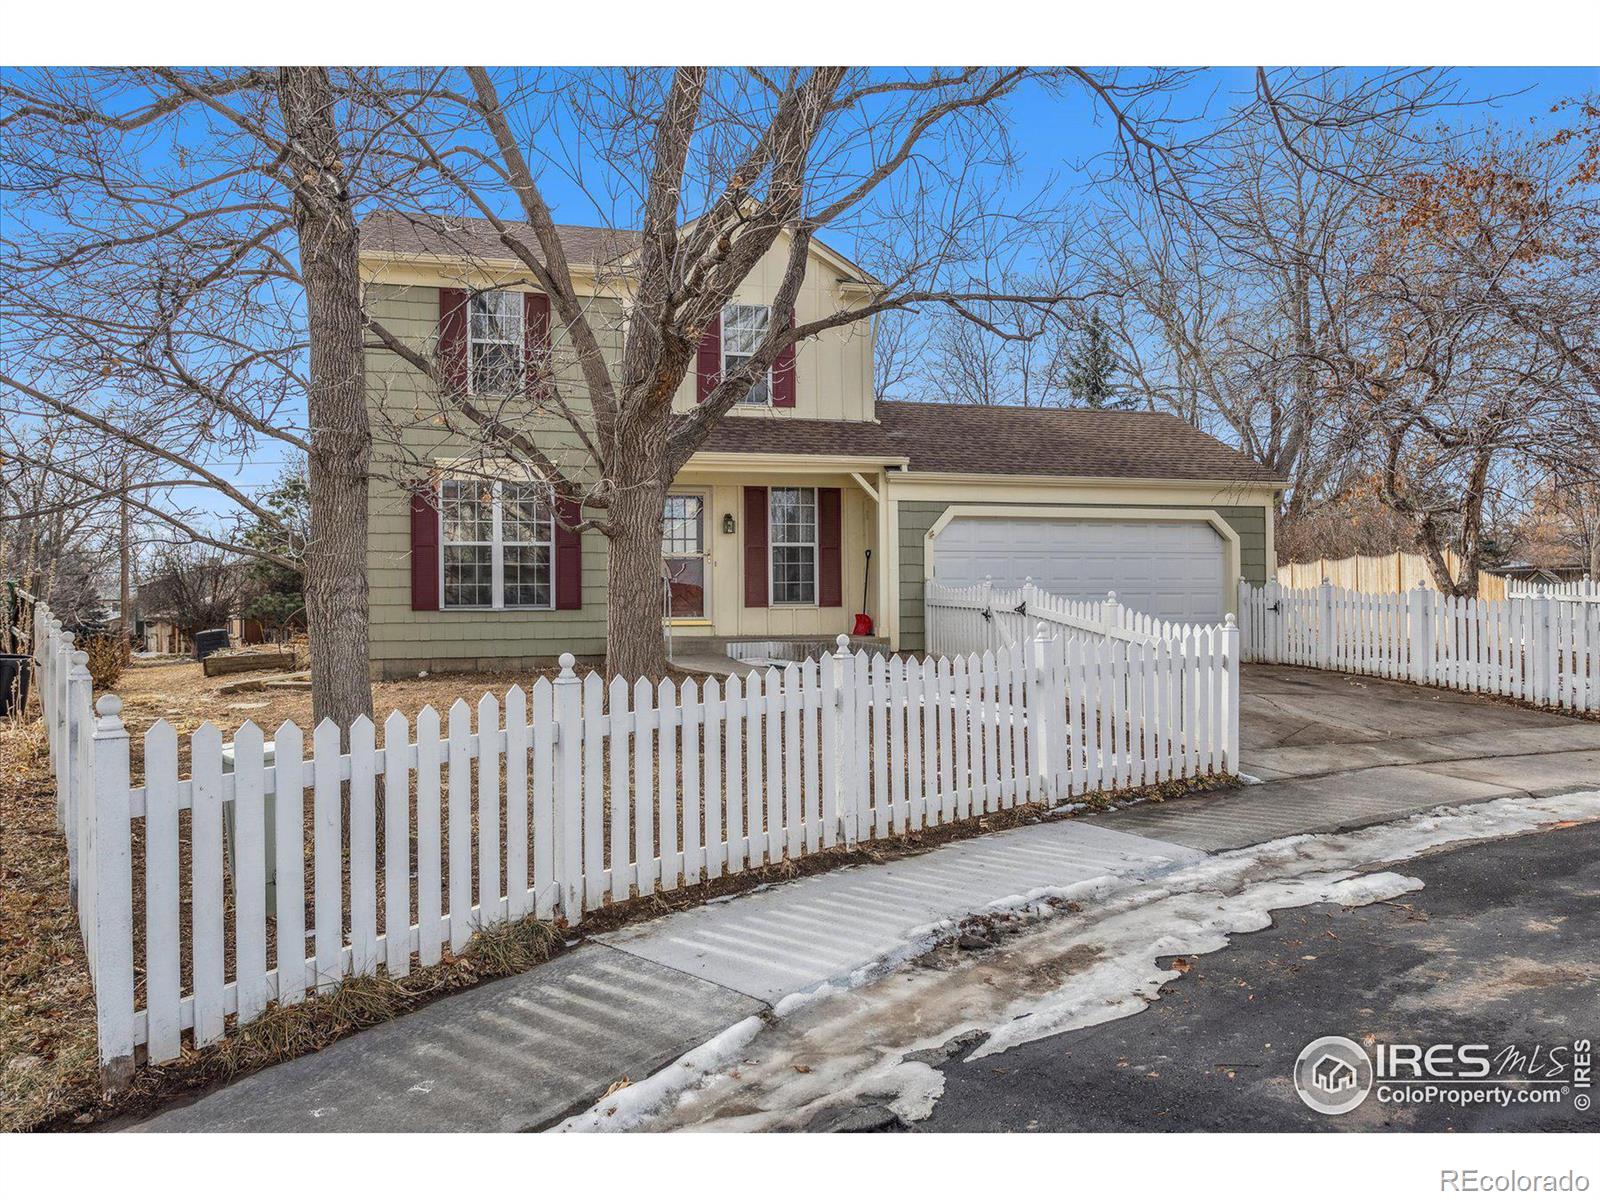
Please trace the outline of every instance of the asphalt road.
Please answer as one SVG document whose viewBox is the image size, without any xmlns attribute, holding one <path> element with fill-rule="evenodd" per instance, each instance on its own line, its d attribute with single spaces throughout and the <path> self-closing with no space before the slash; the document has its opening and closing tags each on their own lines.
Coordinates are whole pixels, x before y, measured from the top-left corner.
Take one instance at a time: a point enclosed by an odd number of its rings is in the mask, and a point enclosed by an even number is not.
<svg viewBox="0 0 1600 1200">
<path fill-rule="evenodd" d="M 913 1126 L 916 1131 L 1137 1130 L 1598 1130 L 1600 1115 L 1572 1104 L 1455 1105 L 1380 1103 L 1375 1094 L 1344 1116 L 1320 1116 L 1301 1103 L 1289 1079 L 1296 1058 L 1308 1041 L 1331 1034 L 1393 1042 L 1549 1045 L 1583 1037 L 1600 1042 L 1600 822 L 1411 858 L 1397 869 L 1427 885 L 1397 901 L 1348 910 L 1327 905 L 1280 911 L 1271 929 L 1235 937 L 1227 949 L 1199 957 L 1153 1006 L 1135 1016 L 1014 1048 L 1001 1055 L 945 1065 L 946 1089 L 930 1118 Z"/>
</svg>

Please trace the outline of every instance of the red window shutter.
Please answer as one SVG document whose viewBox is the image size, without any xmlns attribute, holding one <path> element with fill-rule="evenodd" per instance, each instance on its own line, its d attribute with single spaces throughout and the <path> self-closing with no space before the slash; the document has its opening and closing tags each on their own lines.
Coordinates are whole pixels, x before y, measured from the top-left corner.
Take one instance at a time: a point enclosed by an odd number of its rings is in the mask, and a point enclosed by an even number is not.
<svg viewBox="0 0 1600 1200">
<path fill-rule="evenodd" d="M 581 521 L 581 507 L 571 500 L 560 500 L 558 504 L 558 518 L 555 528 L 555 608 L 559 610 L 576 610 L 582 608 L 582 571 L 581 534 L 569 526 Z"/>
<path fill-rule="evenodd" d="M 720 314 L 714 316 L 699 344 L 697 352 L 697 403 L 704 403 L 720 382 L 722 348 Z"/>
<path fill-rule="evenodd" d="M 818 566 L 818 607 L 840 607 L 843 603 L 842 572 L 842 494 L 840 488 L 818 488 L 817 495 L 819 559 Z"/>
<path fill-rule="evenodd" d="M 541 292 L 526 292 L 524 298 L 526 395 L 537 401 L 547 398 L 549 391 L 547 379 L 551 361 L 550 301 L 548 295 Z"/>
<path fill-rule="evenodd" d="M 795 347 L 791 344 L 778 351 L 778 358 L 773 359 L 773 408 L 795 408 Z"/>
<path fill-rule="evenodd" d="M 744 603 L 747 608 L 764 608 L 768 606 L 769 587 L 768 540 L 768 490 L 764 487 L 744 487 Z"/>
<path fill-rule="evenodd" d="M 413 492 L 410 503 L 411 531 L 411 607 L 413 611 L 437 611 L 440 607 L 439 549 L 440 543 L 440 518 L 431 484 L 428 491 Z"/>
<path fill-rule="evenodd" d="M 446 384 L 456 394 L 465 394 L 467 390 L 468 357 L 467 338 L 467 293 L 462 289 L 440 288 L 439 293 L 439 313 L 437 359 Z"/>
</svg>

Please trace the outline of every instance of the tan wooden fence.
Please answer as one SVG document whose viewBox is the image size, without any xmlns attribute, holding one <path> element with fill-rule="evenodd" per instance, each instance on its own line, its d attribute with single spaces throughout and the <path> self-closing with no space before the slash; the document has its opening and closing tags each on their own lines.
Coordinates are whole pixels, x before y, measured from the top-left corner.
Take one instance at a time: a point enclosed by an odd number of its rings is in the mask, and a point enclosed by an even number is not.
<svg viewBox="0 0 1600 1200">
<path fill-rule="evenodd" d="M 1358 555 L 1336 560 L 1321 559 L 1287 564 L 1277 568 L 1277 582 L 1284 587 L 1298 590 L 1319 587 L 1325 580 L 1337 588 L 1364 594 L 1392 594 L 1406 592 L 1418 587 L 1437 590 L 1425 558 L 1419 554 L 1398 551 L 1392 554 L 1372 556 Z M 1478 599 L 1498 601 L 1507 599 L 1506 580 L 1502 577 L 1479 571 Z M 1454 551 L 1446 550 L 1446 561 L 1453 574 L 1459 569 L 1459 559 Z"/>
</svg>

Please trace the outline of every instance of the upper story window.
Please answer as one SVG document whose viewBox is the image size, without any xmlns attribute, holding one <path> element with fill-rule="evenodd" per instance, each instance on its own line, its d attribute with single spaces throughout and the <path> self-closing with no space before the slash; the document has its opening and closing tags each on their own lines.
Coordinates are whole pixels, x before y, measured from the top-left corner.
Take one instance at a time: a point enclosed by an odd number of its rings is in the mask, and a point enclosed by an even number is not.
<svg viewBox="0 0 1600 1200">
<path fill-rule="evenodd" d="M 488 291 L 472 295 L 469 300 L 467 341 L 469 394 L 483 396 L 510 395 L 522 390 L 524 349 L 524 303 L 521 293 L 506 291 Z"/>
<path fill-rule="evenodd" d="M 548 489 L 541 483 L 525 481 L 494 481 L 448 478 L 442 481 L 440 498 L 443 607 L 448 608 L 553 608 L 554 519 Z"/>
<path fill-rule="evenodd" d="M 725 379 L 729 372 L 737 369 L 751 358 L 767 335 L 770 317 L 770 306 L 730 303 L 723 308 L 721 322 L 722 356 L 722 375 Z M 766 405 L 771 404 L 772 388 L 770 368 L 741 400 L 741 404 Z"/>
</svg>

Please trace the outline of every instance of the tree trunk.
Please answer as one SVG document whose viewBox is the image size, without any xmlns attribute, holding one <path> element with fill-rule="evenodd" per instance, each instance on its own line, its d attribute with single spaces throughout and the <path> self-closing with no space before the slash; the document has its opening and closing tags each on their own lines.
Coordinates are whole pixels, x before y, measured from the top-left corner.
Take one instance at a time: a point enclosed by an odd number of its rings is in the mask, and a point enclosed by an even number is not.
<svg viewBox="0 0 1600 1200">
<path fill-rule="evenodd" d="M 368 650 L 367 491 L 371 438 L 365 393 L 357 230 L 344 178 L 331 84 L 326 69 L 314 67 L 280 67 L 278 97 L 290 146 L 289 168 L 296 182 L 294 209 L 306 302 L 310 348 L 310 384 L 307 399 L 311 441 L 308 465 L 311 517 L 304 562 L 304 593 L 310 643 L 313 721 L 334 720 L 347 744 L 349 723 L 373 710 Z"/>
<path fill-rule="evenodd" d="M 125 664 L 132 660 L 132 639 L 133 599 L 131 581 L 130 521 L 128 488 L 129 482 L 126 451 L 121 465 L 119 517 L 119 623 L 122 648 L 122 660 Z"/>
<path fill-rule="evenodd" d="M 663 641 L 663 589 L 661 565 L 661 525 L 666 487 L 663 479 L 666 455 L 667 412 L 663 407 L 658 419 L 643 415 L 619 427 L 616 455 L 617 478 L 608 515 L 610 528 L 607 594 L 607 674 L 631 679 L 659 679 L 667 670 Z"/>
</svg>

